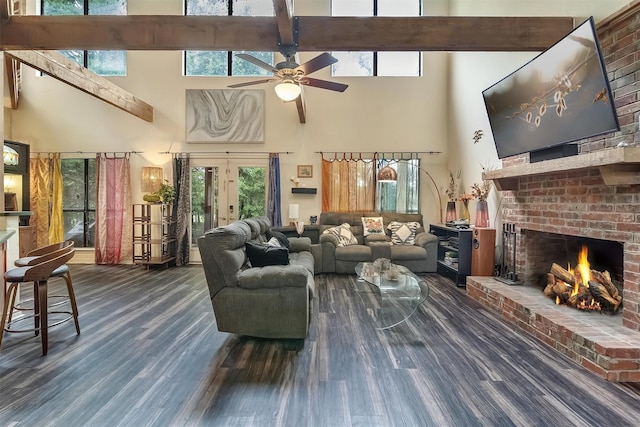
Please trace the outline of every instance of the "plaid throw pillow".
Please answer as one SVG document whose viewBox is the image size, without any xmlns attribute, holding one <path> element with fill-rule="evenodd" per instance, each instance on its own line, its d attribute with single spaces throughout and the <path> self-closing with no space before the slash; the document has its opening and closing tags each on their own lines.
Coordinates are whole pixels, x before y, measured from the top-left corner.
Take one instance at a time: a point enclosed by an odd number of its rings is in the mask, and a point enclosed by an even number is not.
<svg viewBox="0 0 640 427">
<path fill-rule="evenodd" d="M 388 228 L 391 232 L 391 238 L 392 244 L 397 245 L 415 245 L 415 240 L 416 232 L 420 225 L 418 222 L 414 222 L 402 223 L 393 221 L 389 224 Z"/>
<path fill-rule="evenodd" d="M 358 244 L 357 239 L 353 235 L 350 230 L 350 226 L 348 223 L 344 223 L 339 226 L 327 229 L 322 234 L 332 234 L 337 238 L 338 242 L 338 247 L 341 247 Z"/>
</svg>

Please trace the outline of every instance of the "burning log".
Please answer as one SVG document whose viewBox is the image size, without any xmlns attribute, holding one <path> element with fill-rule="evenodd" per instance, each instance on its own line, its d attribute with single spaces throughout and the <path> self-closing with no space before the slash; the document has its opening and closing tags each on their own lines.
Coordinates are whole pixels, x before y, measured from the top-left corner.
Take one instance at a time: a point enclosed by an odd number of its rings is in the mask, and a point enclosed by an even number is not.
<svg viewBox="0 0 640 427">
<path fill-rule="evenodd" d="M 593 280 L 589 282 L 589 292 L 593 297 L 597 301 L 608 307 L 604 307 L 612 310 L 609 310 L 615 312 L 618 308 L 621 302 L 612 297 L 609 293 L 605 285 Z"/>
<path fill-rule="evenodd" d="M 608 271 L 599 271 L 590 269 L 587 257 L 588 253 L 586 246 L 583 246 L 578 256 L 578 263 L 575 269 L 566 269 L 555 263 L 552 264 L 550 271 L 547 275 L 547 285 L 543 292 L 545 296 L 555 297 L 556 303 L 568 305 L 582 310 L 595 311 L 605 310 L 611 312 L 617 311 L 622 302 L 622 297 L 612 281 Z"/>
<path fill-rule="evenodd" d="M 622 301 L 622 296 L 620 296 L 617 288 L 612 282 L 608 271 L 600 272 L 596 270 L 591 270 L 592 279 L 593 277 L 606 288 L 608 293 L 612 298 L 616 300 L 619 306 Z"/>
<path fill-rule="evenodd" d="M 543 292 L 544 296 L 550 297 L 555 295 L 553 288 L 556 283 L 556 279 L 554 275 L 552 273 L 548 273 L 547 276 L 547 284 Z"/>
<path fill-rule="evenodd" d="M 552 297 L 556 296 L 560 297 L 563 302 L 567 300 L 569 297 L 572 286 L 555 277 L 555 275 L 551 273 L 547 273 L 547 285 L 544 290 L 543 294 L 548 297 Z"/>
<path fill-rule="evenodd" d="M 559 279 L 568 284 L 573 286 L 575 284 L 575 280 L 574 276 L 570 272 L 559 265 L 555 263 L 553 263 L 551 268 L 550 273 L 557 277 Z"/>
<path fill-rule="evenodd" d="M 569 305 L 573 307 L 577 307 L 583 300 L 592 298 L 590 294 L 586 287 L 580 285 L 577 293 L 570 293 L 570 296 L 566 300 L 567 305 Z"/>
</svg>

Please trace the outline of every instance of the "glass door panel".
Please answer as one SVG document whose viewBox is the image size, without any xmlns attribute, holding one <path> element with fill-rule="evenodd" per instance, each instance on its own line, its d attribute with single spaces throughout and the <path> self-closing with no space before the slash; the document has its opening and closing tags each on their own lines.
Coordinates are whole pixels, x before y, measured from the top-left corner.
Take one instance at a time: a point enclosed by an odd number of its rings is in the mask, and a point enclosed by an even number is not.
<svg viewBox="0 0 640 427">
<path fill-rule="evenodd" d="M 200 255 L 197 246 L 197 239 L 210 229 L 219 226 L 226 225 L 238 219 L 265 215 L 266 211 L 267 165 L 267 160 L 230 160 L 194 159 L 192 163 L 191 176 L 191 237 L 192 247 L 190 259 L 195 262 L 200 262 Z"/>
</svg>

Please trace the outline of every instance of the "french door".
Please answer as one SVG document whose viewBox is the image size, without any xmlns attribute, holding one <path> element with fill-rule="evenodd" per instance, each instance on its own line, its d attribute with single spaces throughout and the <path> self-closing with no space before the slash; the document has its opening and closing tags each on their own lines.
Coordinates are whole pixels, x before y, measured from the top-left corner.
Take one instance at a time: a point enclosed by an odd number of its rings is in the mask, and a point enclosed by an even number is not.
<svg viewBox="0 0 640 427">
<path fill-rule="evenodd" d="M 204 234 L 206 230 L 219 226 L 228 224 L 236 220 L 266 214 L 266 200 L 268 164 L 268 159 L 192 159 L 191 174 L 191 208 L 192 218 L 191 225 L 192 247 L 190 259 L 196 262 L 200 262 L 200 256 L 197 245 L 197 239 Z"/>
</svg>

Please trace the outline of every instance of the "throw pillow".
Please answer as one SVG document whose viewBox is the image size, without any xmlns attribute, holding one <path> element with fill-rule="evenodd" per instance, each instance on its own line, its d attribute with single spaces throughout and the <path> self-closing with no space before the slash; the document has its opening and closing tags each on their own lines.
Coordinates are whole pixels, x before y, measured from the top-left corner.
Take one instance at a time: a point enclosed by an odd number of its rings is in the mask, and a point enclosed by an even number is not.
<svg viewBox="0 0 640 427">
<path fill-rule="evenodd" d="M 265 243 L 269 246 L 276 247 L 282 247 L 281 243 L 280 242 L 276 237 L 272 237 Z"/>
<path fill-rule="evenodd" d="M 289 265 L 289 252 L 287 248 L 262 245 L 247 242 L 245 245 L 248 258 L 252 267 L 263 267 L 269 265 Z"/>
<path fill-rule="evenodd" d="M 350 229 L 350 225 L 348 223 L 344 223 L 339 226 L 327 229 L 322 234 L 332 234 L 337 238 L 338 242 L 338 247 L 342 247 L 352 245 L 357 245 L 358 241 L 356 237 L 351 233 Z"/>
<path fill-rule="evenodd" d="M 266 231 L 266 236 L 269 240 L 274 237 L 280 242 L 281 246 L 290 249 L 290 244 L 288 239 L 282 232 L 276 231 L 270 229 Z"/>
<path fill-rule="evenodd" d="M 392 244 L 397 245 L 415 245 L 415 238 L 417 229 L 420 228 L 420 224 L 417 222 L 402 223 L 394 221 L 389 224 L 388 228 L 391 232 L 391 240 Z"/>
<path fill-rule="evenodd" d="M 385 234 L 384 230 L 383 219 L 382 217 L 362 217 L 363 228 L 364 232 L 364 236 L 368 236 L 370 234 Z"/>
</svg>

